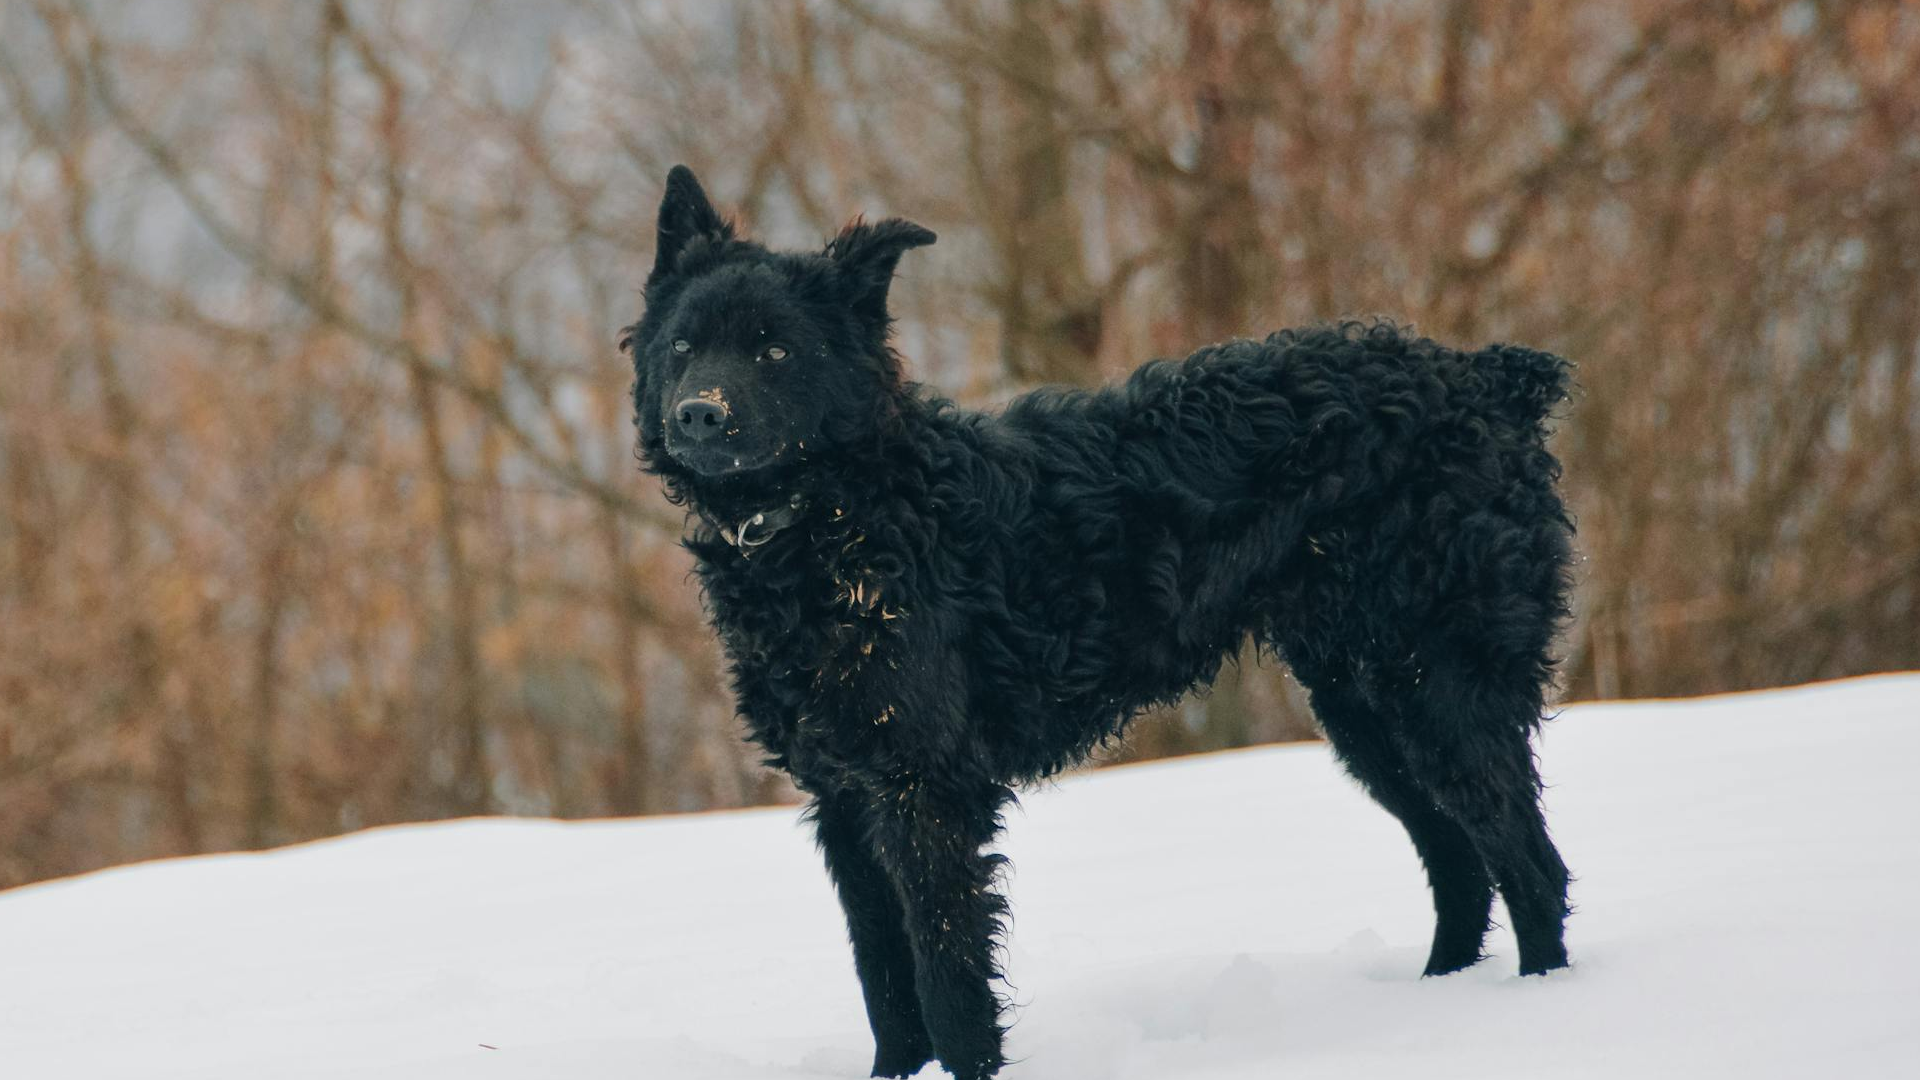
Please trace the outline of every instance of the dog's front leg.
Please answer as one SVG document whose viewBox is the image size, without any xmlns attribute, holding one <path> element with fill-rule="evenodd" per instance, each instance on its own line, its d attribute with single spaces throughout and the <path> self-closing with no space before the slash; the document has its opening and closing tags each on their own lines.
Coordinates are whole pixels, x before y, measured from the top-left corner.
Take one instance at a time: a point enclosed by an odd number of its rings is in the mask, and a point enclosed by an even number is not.
<svg viewBox="0 0 1920 1080">
<path fill-rule="evenodd" d="M 999 1000 L 990 983 L 1000 976 L 994 961 L 995 942 L 1007 904 L 993 889 L 995 871 L 1004 858 L 982 851 L 999 829 L 999 811 L 1013 796 L 1000 786 L 907 775 L 880 791 L 873 833 L 877 855 L 888 868 L 904 907 L 921 1011 L 936 1057 L 959 1080 L 981 1080 L 996 1073 L 1003 1063 Z"/>
<path fill-rule="evenodd" d="M 902 904 L 890 876 L 873 855 L 869 834 L 871 814 L 862 796 L 838 792 L 819 795 L 810 810 L 817 837 L 847 920 L 855 962 L 876 1047 L 872 1076 L 903 1077 L 914 1075 L 934 1054 L 923 1022 Z"/>
</svg>

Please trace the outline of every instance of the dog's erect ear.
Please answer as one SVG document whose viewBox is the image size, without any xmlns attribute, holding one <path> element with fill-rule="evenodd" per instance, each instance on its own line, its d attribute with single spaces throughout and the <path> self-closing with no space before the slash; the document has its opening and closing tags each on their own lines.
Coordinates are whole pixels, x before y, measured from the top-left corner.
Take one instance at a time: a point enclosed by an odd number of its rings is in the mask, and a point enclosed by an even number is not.
<svg viewBox="0 0 1920 1080">
<path fill-rule="evenodd" d="M 852 305 L 857 312 L 876 319 L 885 319 L 887 293 L 898 261 L 907 250 L 934 243 L 937 237 L 932 231 L 910 221 L 893 218 L 870 224 L 857 220 L 846 228 L 827 246 L 826 253 L 840 269 Z"/>
<path fill-rule="evenodd" d="M 684 165 L 676 165 L 669 172 L 664 196 L 659 210 L 656 260 L 648 281 L 653 282 L 672 272 L 676 259 L 688 243 L 697 239 L 724 240 L 733 238 L 733 225 L 722 218 L 714 208 L 691 170 Z"/>
</svg>

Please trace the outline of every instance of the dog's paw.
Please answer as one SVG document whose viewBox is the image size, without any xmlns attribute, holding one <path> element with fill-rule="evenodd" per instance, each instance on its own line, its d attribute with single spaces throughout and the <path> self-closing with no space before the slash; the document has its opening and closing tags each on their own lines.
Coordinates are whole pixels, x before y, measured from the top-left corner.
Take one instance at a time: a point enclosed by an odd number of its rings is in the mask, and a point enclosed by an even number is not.
<svg viewBox="0 0 1920 1080">
<path fill-rule="evenodd" d="M 902 1046 L 877 1048 L 871 1074 L 875 1078 L 883 1077 L 897 1080 L 915 1075 L 933 1058 L 931 1047 L 924 1043 Z"/>
<path fill-rule="evenodd" d="M 939 1059 L 942 1066 L 957 1080 L 989 1080 L 997 1074 L 1004 1063 L 1004 1059 L 998 1051 L 959 1058 L 949 1055 L 942 1055 Z"/>
</svg>

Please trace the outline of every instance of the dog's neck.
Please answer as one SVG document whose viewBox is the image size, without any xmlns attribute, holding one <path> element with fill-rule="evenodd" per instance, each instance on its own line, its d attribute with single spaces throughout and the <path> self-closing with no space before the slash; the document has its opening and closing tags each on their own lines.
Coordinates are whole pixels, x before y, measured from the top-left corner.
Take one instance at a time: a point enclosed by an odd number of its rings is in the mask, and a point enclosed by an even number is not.
<svg viewBox="0 0 1920 1080">
<path fill-rule="evenodd" d="M 808 502 L 803 494 L 795 492 L 783 502 L 777 502 L 766 509 L 753 512 L 732 523 L 717 521 L 702 510 L 701 515 L 718 533 L 744 557 L 749 557 L 782 530 L 794 524 L 804 513 Z"/>
</svg>

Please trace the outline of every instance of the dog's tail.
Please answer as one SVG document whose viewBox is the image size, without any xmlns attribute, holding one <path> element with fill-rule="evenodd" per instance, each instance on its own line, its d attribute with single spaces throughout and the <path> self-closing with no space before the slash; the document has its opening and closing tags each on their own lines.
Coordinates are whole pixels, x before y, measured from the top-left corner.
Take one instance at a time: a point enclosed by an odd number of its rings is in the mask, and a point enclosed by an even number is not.
<svg viewBox="0 0 1920 1080">
<path fill-rule="evenodd" d="M 1568 399 L 1573 389 L 1572 364 L 1557 355 L 1520 346 L 1498 344 L 1487 347 L 1479 359 L 1493 369 L 1494 383 L 1491 394 L 1496 412 L 1519 428 L 1542 428 L 1556 406 Z"/>
</svg>

